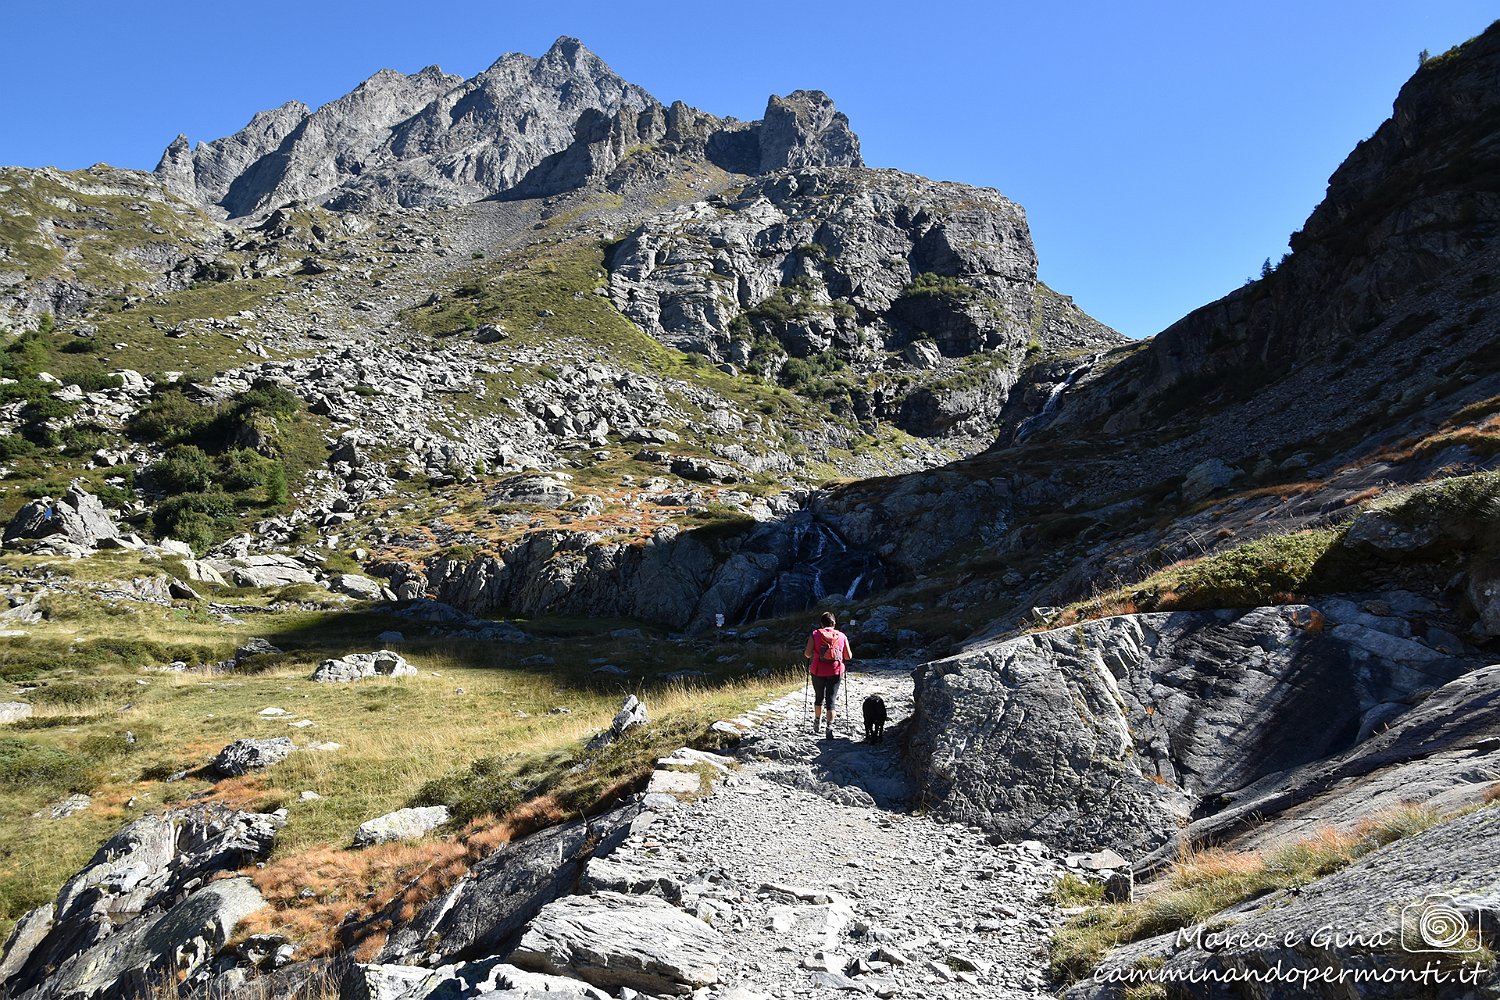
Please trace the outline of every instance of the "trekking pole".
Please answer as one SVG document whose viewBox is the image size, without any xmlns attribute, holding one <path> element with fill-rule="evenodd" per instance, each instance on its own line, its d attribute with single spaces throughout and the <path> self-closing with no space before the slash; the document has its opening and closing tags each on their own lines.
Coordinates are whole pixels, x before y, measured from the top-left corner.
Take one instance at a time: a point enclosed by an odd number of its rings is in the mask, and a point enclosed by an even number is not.
<svg viewBox="0 0 1500 1000">
<path fill-rule="evenodd" d="M 850 732 L 853 733 L 852 724 L 849 719 L 848 712 L 850 677 L 849 671 L 845 663 L 845 670 L 843 679 L 844 683 L 844 716 L 846 720 L 846 725 L 851 726 Z"/>
<path fill-rule="evenodd" d="M 809 690 L 811 673 L 810 665 L 805 673 L 804 688 L 804 710 L 801 723 L 806 726 L 809 706 Z"/>
</svg>

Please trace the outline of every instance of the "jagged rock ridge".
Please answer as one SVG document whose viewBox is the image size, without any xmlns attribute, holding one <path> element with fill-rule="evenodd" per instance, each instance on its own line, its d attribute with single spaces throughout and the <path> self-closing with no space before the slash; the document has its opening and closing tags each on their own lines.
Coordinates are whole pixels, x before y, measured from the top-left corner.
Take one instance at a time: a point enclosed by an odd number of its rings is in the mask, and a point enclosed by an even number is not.
<svg viewBox="0 0 1500 1000">
<path fill-rule="evenodd" d="M 771 99 L 763 122 L 724 121 L 677 103 L 667 109 L 644 90 L 623 80 L 576 39 L 563 37 L 539 58 L 511 52 L 468 81 L 432 66 L 410 75 L 383 69 L 338 100 L 312 111 L 297 101 L 257 114 L 241 132 L 194 147 L 180 134 L 165 151 L 155 173 L 169 189 L 190 200 L 219 206 L 232 217 L 254 215 L 291 201 L 309 201 L 340 209 L 366 209 L 383 205 L 422 206 L 466 203 L 518 189 L 528 197 L 568 190 L 609 174 L 630 151 L 656 143 L 741 174 L 811 165 L 859 165 L 859 145 L 845 118 L 823 93 L 803 91 Z"/>
</svg>

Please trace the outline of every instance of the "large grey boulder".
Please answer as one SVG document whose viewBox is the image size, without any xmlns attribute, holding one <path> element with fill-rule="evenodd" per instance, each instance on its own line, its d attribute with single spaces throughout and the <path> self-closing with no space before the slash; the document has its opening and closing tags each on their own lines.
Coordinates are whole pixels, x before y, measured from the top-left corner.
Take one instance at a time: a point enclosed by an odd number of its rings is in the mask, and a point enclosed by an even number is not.
<svg viewBox="0 0 1500 1000">
<path fill-rule="evenodd" d="M 1393 813 L 1415 803 L 1449 813 L 1483 803 L 1500 771 L 1500 663 L 1460 676 L 1387 721 L 1347 751 L 1288 771 L 1274 772 L 1227 796 L 1220 808 L 1184 827 L 1177 841 L 1191 843 L 1232 844 L 1237 850 L 1273 849 L 1298 840 L 1312 839 L 1331 828 L 1354 834 L 1372 816 Z M 1176 859 L 1178 844 L 1170 844 L 1136 863 L 1137 871 L 1161 868 Z"/>
<path fill-rule="evenodd" d="M 1305 765 L 1346 750 L 1360 739 L 1368 720 L 1384 717 L 1414 694 L 1443 685 L 1477 666 L 1413 639 L 1401 618 L 1380 618 L 1345 602 L 1329 601 L 1317 616 L 1305 605 L 1250 610 L 1121 616 L 989 644 L 917 669 L 915 718 L 907 758 L 925 800 L 938 811 L 1015 839 L 1031 837 L 1081 851 L 1107 846 L 1133 856 L 1165 844 L 1195 810 L 1220 808 L 1228 796 L 1267 775 Z"/>
<path fill-rule="evenodd" d="M 452 888 L 393 931 L 377 959 L 382 962 L 405 963 L 424 955 L 440 962 L 482 958 L 496 953 L 546 904 L 572 891 L 590 857 L 609 854 L 625 837 L 640 808 L 630 805 L 590 819 L 543 830 L 503 847 L 474 866 Z"/>
<path fill-rule="evenodd" d="M 61 539 L 86 549 L 96 548 L 102 540 L 119 537 L 119 531 L 98 499 L 74 484 L 61 499 L 44 497 L 24 505 L 11 520 L 4 531 L 4 542 L 31 539 Z"/>
<path fill-rule="evenodd" d="M 417 671 L 399 654 L 387 649 L 383 649 L 370 653 L 349 654 L 341 658 L 324 660 L 311 675 L 311 680 L 322 683 L 349 682 L 383 676 L 396 677 L 415 676 Z"/>
<path fill-rule="evenodd" d="M 1095 977 L 1067 991 L 1069 1000 L 1123 1000 L 1131 969 L 1156 968 L 1156 981 L 1170 983 L 1170 996 L 1188 998 L 1216 998 L 1230 995 L 1223 987 L 1237 971 L 1283 969 L 1292 974 L 1232 980 L 1241 987 L 1231 995 L 1259 1000 L 1295 1000 L 1312 995 L 1385 998 L 1490 996 L 1498 981 L 1492 968 L 1466 986 L 1458 982 L 1456 967 L 1483 957 L 1470 951 L 1472 939 L 1437 937 L 1448 929 L 1477 931 L 1489 941 L 1500 915 L 1500 812 L 1490 809 L 1468 814 L 1374 852 L 1345 868 L 1297 890 L 1260 897 L 1179 934 L 1167 934 L 1115 950 Z M 1329 977 L 1312 983 L 1338 984 L 1338 993 L 1312 987 L 1296 977 L 1300 970 Z M 1436 967 L 1451 970 L 1445 984 L 1422 970 Z"/>
<path fill-rule="evenodd" d="M 384 587 L 380 582 L 369 577 L 352 573 L 334 574 L 328 581 L 328 589 L 336 593 L 341 593 L 359 600 L 380 600 L 384 595 Z"/>
<path fill-rule="evenodd" d="M 267 905 L 248 877 L 236 877 L 212 882 L 154 916 L 140 918 L 93 947 L 65 959 L 38 987 L 20 996 L 27 1000 L 90 1000 L 94 998 L 145 997 L 161 983 L 195 972 L 225 947 L 241 920 Z"/>
<path fill-rule="evenodd" d="M 554 975 L 568 975 L 612 991 L 628 988 L 654 995 L 684 995 L 719 981 L 719 968 L 726 956 L 724 939 L 713 927 L 658 898 L 605 891 L 592 895 L 567 897 L 546 905 L 531 922 L 509 961 L 518 966 Z"/>
<path fill-rule="evenodd" d="M 209 772 L 222 777 L 235 777 L 279 763 L 294 751 L 295 747 L 291 739 L 283 736 L 260 739 L 252 738 L 238 740 L 224 747 L 208 766 Z"/>
<path fill-rule="evenodd" d="M 30 718 L 33 714 L 34 710 L 31 704 L 23 702 L 0 702 L 0 725 L 15 723 Z"/>
<path fill-rule="evenodd" d="M 232 560 L 229 572 L 230 577 L 235 586 L 258 588 L 276 588 L 298 583 L 315 583 L 317 578 L 303 563 L 289 556 L 269 554 L 246 556 Z"/>
<path fill-rule="evenodd" d="M 353 839 L 353 846 L 360 848 L 393 841 L 419 838 L 447 823 L 450 817 L 446 806 L 437 806 L 404 808 L 362 823 L 358 828 Z"/>
<path fill-rule="evenodd" d="M 181 929 L 184 958 L 192 957 L 193 921 L 159 924 L 158 917 L 173 910 L 176 902 L 218 873 L 237 870 L 266 856 L 286 816 L 229 811 L 220 807 L 199 807 L 139 818 L 121 829 L 104 844 L 89 863 L 62 887 L 53 903 L 27 915 L 12 934 L 0 963 L 0 995 L 36 997 L 93 995 L 75 992 L 91 983 L 98 985 L 110 970 L 127 972 L 141 968 L 140 956 L 151 957 L 167 928 Z M 227 926 L 256 901 L 239 886 L 220 896 L 205 896 L 193 917 Z M 96 951 L 123 930 L 149 926 L 158 930 L 135 932 L 126 945 Z M 71 971 L 58 980 L 75 993 L 29 992 L 38 987 L 53 989 L 54 973 L 68 963 Z"/>
</svg>

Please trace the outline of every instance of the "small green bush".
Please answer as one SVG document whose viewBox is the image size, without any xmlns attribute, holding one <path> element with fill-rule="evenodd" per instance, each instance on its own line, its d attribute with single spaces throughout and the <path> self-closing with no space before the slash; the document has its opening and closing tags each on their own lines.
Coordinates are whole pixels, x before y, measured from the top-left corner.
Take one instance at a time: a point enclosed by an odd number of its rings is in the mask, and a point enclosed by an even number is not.
<svg viewBox="0 0 1500 1000">
<path fill-rule="evenodd" d="M 149 481 L 158 489 L 169 494 L 202 493 L 217 481 L 215 465 L 201 448 L 194 445 L 175 445 L 168 449 L 163 457 L 145 470 Z"/>
<path fill-rule="evenodd" d="M 88 769 L 83 759 L 58 748 L 21 739 L 0 738 L 0 787 L 19 789 L 53 789 L 66 792 L 87 792 L 93 787 L 88 775 Z"/>
<path fill-rule="evenodd" d="M 119 388 L 123 385 L 123 378 L 116 374 L 97 371 L 89 371 L 72 375 L 65 380 L 66 384 L 76 385 L 85 392 L 97 392 Z"/>
</svg>

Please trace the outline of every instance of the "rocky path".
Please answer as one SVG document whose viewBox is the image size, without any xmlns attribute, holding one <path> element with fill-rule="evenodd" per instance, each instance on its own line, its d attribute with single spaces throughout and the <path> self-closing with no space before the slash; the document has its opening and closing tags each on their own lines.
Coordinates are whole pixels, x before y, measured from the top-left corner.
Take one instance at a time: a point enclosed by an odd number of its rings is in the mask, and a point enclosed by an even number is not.
<svg viewBox="0 0 1500 1000">
<path fill-rule="evenodd" d="M 854 675 L 848 714 L 834 739 L 812 735 L 801 690 L 774 703 L 735 753 L 741 765 L 722 779 L 715 794 L 670 811 L 589 872 L 596 888 L 625 888 L 643 878 L 658 880 L 681 907 L 709 920 L 725 938 L 727 955 L 715 998 L 826 996 L 847 992 L 887 997 L 1044 997 L 1042 949 L 1057 917 L 1045 897 L 1065 869 L 1037 843 L 991 845 L 977 830 L 938 822 L 910 809 L 896 740 L 891 733 L 878 745 L 861 741 L 859 701 L 872 692 L 883 695 L 894 723 L 911 713 L 909 664 L 882 664 Z"/>
</svg>

